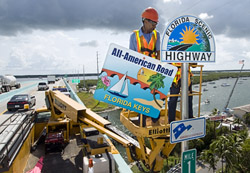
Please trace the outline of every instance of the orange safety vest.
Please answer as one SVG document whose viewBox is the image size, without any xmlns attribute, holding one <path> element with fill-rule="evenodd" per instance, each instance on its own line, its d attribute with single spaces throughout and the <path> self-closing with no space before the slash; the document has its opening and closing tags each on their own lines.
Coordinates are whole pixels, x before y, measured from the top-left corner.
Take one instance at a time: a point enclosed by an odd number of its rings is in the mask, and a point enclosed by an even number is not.
<svg viewBox="0 0 250 173">
<path fill-rule="evenodd" d="M 137 50 L 138 52 L 151 57 L 154 58 L 156 58 L 156 47 L 157 35 L 157 31 L 155 30 L 153 30 L 153 33 L 149 43 L 147 43 L 147 42 L 143 35 L 141 36 L 139 36 L 139 30 L 135 30 L 134 32 L 135 32 L 137 43 Z"/>
<path fill-rule="evenodd" d="M 178 67 L 178 69 L 174 79 L 173 82 L 174 83 L 177 85 L 178 85 L 178 81 L 180 80 L 181 76 L 181 63 L 170 63 L 173 65 L 177 67 Z M 191 83 L 191 80 L 190 80 L 193 75 L 190 68 L 190 64 L 189 66 L 189 70 L 188 79 L 188 85 L 192 84 Z"/>
</svg>

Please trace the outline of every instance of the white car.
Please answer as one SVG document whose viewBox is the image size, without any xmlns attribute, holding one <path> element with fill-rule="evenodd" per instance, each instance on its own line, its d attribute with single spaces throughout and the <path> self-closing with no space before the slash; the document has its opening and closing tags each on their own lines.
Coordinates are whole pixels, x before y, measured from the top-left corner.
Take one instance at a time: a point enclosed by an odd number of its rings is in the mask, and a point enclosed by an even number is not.
<svg viewBox="0 0 250 173">
<path fill-rule="evenodd" d="M 38 86 L 38 90 L 45 90 L 49 89 L 49 87 L 46 82 L 39 82 Z"/>
</svg>

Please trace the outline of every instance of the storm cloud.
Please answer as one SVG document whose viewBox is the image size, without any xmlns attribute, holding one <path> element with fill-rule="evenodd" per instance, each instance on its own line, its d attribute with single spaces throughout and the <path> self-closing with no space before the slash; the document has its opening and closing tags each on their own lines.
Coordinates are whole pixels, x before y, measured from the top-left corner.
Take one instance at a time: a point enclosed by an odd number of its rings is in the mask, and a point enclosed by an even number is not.
<svg viewBox="0 0 250 173">
<path fill-rule="evenodd" d="M 0 3 L 0 35 L 15 35 L 19 32 L 25 32 L 23 33 L 31 32 L 35 29 L 46 30 L 69 30 L 90 28 L 91 29 L 102 29 L 104 28 L 116 30 L 125 31 L 138 26 L 138 20 L 144 7 L 139 4 L 143 4 L 147 6 L 152 5 L 150 1 L 139 0 L 137 1 L 120 1 L 122 0 L 115 1 L 111 0 L 99 1 L 93 0 L 89 1 L 85 0 L 35 0 L 2 0 Z"/>
<path fill-rule="evenodd" d="M 103 1 L 93 0 L 89 1 L 85 0 L 18 0 L 0 0 L 0 35 L 15 35 L 18 33 L 28 33 L 34 30 L 57 30 L 92 29 L 107 29 L 121 32 L 124 31 L 130 31 L 132 27 L 135 29 L 141 26 L 140 19 L 141 13 L 143 9 L 149 6 L 155 7 L 159 11 L 160 17 L 160 23 L 157 29 L 162 32 L 168 22 L 175 17 L 185 14 L 191 14 L 198 16 L 203 13 L 213 17 L 205 20 L 213 30 L 214 34 L 224 34 L 230 37 L 250 37 L 250 32 L 248 32 L 249 24 L 248 20 L 250 16 L 248 8 L 250 5 L 250 0 L 235 1 L 237 0 L 222 0 L 218 1 L 214 0 L 208 1 L 182 0 L 164 0 L 160 1 L 152 0 L 153 1 L 145 0 L 130 0 L 126 1 L 118 0 L 107 0 Z"/>
<path fill-rule="evenodd" d="M 243 38 L 250 37 L 250 32 L 248 32 L 250 25 L 248 21 L 250 17 L 250 11 L 247 9 L 250 5 L 250 1 L 248 0 L 236 1 L 238 0 L 219 0 L 221 1 L 213 0 L 208 1 L 182 0 L 184 1 L 172 2 L 166 3 L 165 10 L 161 11 L 163 15 L 168 17 L 165 19 L 170 20 L 181 15 L 188 14 L 199 16 L 202 14 L 209 17 L 204 20 L 210 27 L 215 35 L 223 34 L 228 37 L 234 38 L 239 37 Z"/>
</svg>

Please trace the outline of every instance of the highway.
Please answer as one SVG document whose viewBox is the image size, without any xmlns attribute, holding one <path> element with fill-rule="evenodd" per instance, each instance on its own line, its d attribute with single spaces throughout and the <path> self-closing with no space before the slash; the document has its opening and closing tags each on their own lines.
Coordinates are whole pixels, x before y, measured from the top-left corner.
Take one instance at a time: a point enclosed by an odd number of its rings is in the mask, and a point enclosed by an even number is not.
<svg viewBox="0 0 250 173">
<path fill-rule="evenodd" d="M 7 118 L 15 112 L 9 112 L 7 109 L 7 103 L 13 95 L 20 94 L 27 94 L 34 95 L 36 98 L 36 105 L 33 107 L 31 108 L 34 109 L 41 108 L 45 106 L 45 91 L 38 91 L 37 88 L 39 82 L 46 82 L 46 80 L 40 80 L 36 79 L 38 80 L 26 81 L 21 82 L 21 88 L 17 89 L 14 88 L 9 92 L 4 93 L 0 94 L 0 123 L 6 119 L 4 118 Z M 52 89 L 54 85 L 55 86 L 62 85 L 60 86 L 65 85 L 62 79 L 53 84 L 49 84 L 49 89 Z"/>
</svg>

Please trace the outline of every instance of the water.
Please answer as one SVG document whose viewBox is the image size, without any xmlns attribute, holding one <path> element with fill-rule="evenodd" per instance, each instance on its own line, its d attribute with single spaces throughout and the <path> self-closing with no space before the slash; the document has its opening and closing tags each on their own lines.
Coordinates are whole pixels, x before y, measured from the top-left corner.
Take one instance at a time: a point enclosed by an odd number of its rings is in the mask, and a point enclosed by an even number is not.
<svg viewBox="0 0 250 173">
<path fill-rule="evenodd" d="M 121 109 L 118 110 L 111 111 L 109 112 L 100 113 L 98 114 L 102 116 L 103 117 L 108 117 L 108 119 L 112 124 L 114 126 L 120 130 L 121 131 L 129 135 L 129 136 L 133 136 L 132 135 L 124 125 L 123 127 L 123 125 L 120 121 L 120 115 Z M 120 144 L 113 140 L 112 141 L 112 142 L 120 153 L 126 162 L 129 164 L 129 162 L 128 162 L 125 148 Z"/>
<path fill-rule="evenodd" d="M 216 84 L 211 84 L 208 82 L 202 84 L 207 86 L 202 86 L 202 90 L 205 88 L 209 91 L 202 91 L 200 112 L 202 116 L 203 115 L 210 112 L 215 108 L 219 109 L 219 110 L 223 111 L 233 87 L 236 80 L 236 78 L 230 78 L 226 79 L 222 79 L 214 81 L 215 83 Z M 232 108 L 248 104 L 250 104 L 250 94 L 249 90 L 250 82 L 250 77 L 247 77 L 243 78 L 239 78 L 238 83 L 235 88 L 229 103 L 228 107 L 232 109 Z M 123 128 L 123 126 L 119 123 L 117 122 L 120 122 L 119 117 L 120 111 L 118 110 L 107 113 L 103 113 L 102 115 L 107 116 L 108 114 L 110 122 L 115 123 L 112 125 L 117 125 L 118 128 Z M 198 96 L 193 96 L 193 107 L 194 115 L 198 115 Z M 223 87 L 220 85 L 224 83 L 226 83 L 230 85 L 231 86 Z M 193 90 L 197 91 L 200 89 L 199 88 L 194 87 L 199 85 L 193 85 Z M 207 98 L 210 102 L 211 103 L 207 104 L 204 103 Z M 240 85 L 239 82 L 243 82 Z M 125 130 L 127 129 L 123 129 L 121 130 Z"/>
<path fill-rule="evenodd" d="M 204 88 L 208 89 L 208 91 L 204 91 L 202 92 L 201 103 L 201 115 L 208 113 L 206 112 L 210 112 L 215 108 L 216 108 L 222 111 L 223 111 L 229 98 L 229 96 L 235 83 L 236 79 L 237 78 L 230 78 L 226 79 L 222 79 L 214 81 L 215 83 L 216 84 L 202 83 L 207 85 L 201 87 Z M 247 78 L 241 78 L 239 79 L 229 103 L 228 108 L 232 108 L 248 104 L 250 104 L 250 94 L 249 89 L 250 83 L 250 79 L 249 77 Z M 197 114 L 198 110 L 198 96 L 194 96 L 193 103 L 194 115 Z M 230 86 L 224 87 L 221 86 L 222 83 L 226 83 L 231 85 Z M 205 99 L 209 99 L 210 103 L 209 104 L 205 104 Z M 193 87 L 193 90 L 198 90 L 198 88 Z M 239 82 L 243 82 L 240 85 Z M 213 87 L 216 86 L 216 88 Z M 242 80 L 245 79 L 247 80 Z"/>
<path fill-rule="evenodd" d="M 202 90 L 205 88 L 209 91 L 202 91 L 201 101 L 201 115 L 203 115 L 211 113 L 214 108 L 216 108 L 222 111 L 223 111 L 225 106 L 233 87 L 236 80 L 236 78 L 231 78 L 227 79 L 222 79 L 214 81 L 215 83 L 216 84 L 211 84 L 208 82 L 202 84 L 207 86 L 202 86 Z M 250 104 L 250 94 L 249 90 L 250 82 L 250 77 L 248 78 L 244 78 L 245 80 L 239 79 L 238 82 L 239 83 L 241 80 L 242 84 L 238 84 L 237 84 L 235 88 L 232 96 L 229 103 L 228 107 L 231 108 L 248 104 Z M 113 126 L 115 126 L 120 130 L 126 133 L 127 134 L 131 135 L 131 134 L 123 125 L 120 121 L 120 114 L 121 110 L 116 110 L 114 111 L 107 112 L 103 113 L 100 113 L 101 116 L 108 116 L 108 120 L 111 122 Z M 121 154 L 123 158 L 127 161 L 127 160 L 126 152 L 123 146 L 117 143 L 115 143 L 115 145 Z M 194 115 L 198 115 L 198 96 L 194 96 L 193 99 L 193 107 Z M 223 87 L 221 85 L 222 83 L 226 83 L 230 85 L 231 86 Z M 194 87 L 199 85 L 194 85 L 192 90 L 198 91 L 199 88 L 195 88 L 197 87 Z M 209 99 L 210 103 L 209 104 L 205 104 L 205 99 Z M 216 88 L 213 87 L 216 86 Z"/>
</svg>

